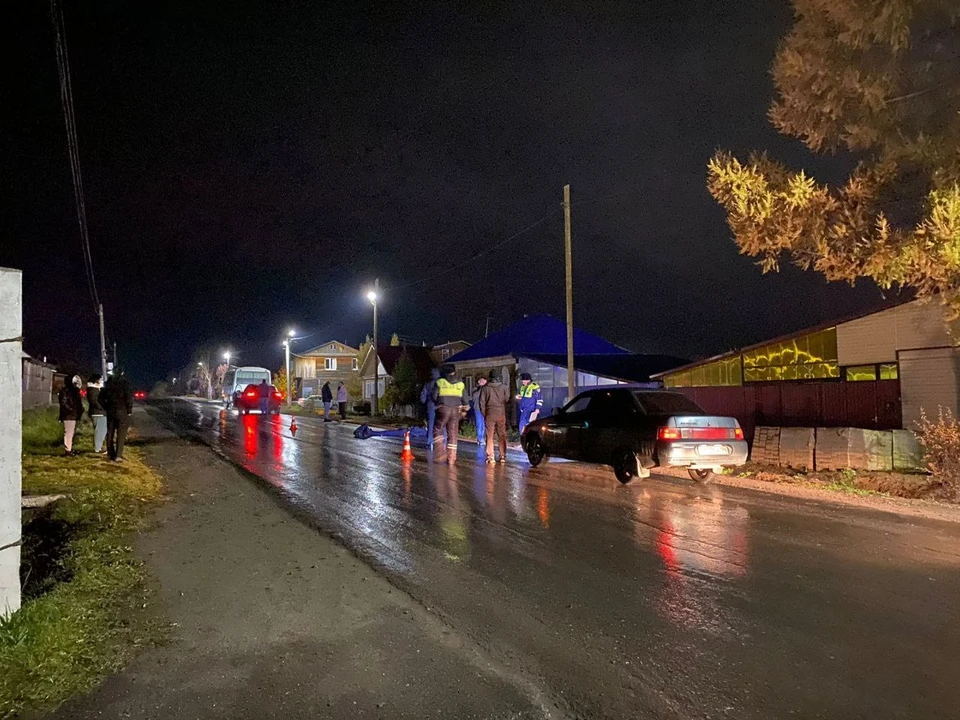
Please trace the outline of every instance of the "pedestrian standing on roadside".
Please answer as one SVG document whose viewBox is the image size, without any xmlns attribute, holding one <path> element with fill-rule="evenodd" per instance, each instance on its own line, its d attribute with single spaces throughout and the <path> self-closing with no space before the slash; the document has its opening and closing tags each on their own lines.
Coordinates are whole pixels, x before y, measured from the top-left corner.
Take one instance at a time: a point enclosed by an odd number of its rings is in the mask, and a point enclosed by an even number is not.
<svg viewBox="0 0 960 720">
<path fill-rule="evenodd" d="M 123 463 L 125 443 L 133 408 L 133 396 L 130 384 L 122 368 L 116 367 L 106 382 L 100 397 L 101 402 L 105 409 L 107 420 L 107 449 L 110 460 Z"/>
<path fill-rule="evenodd" d="M 330 412 L 333 399 L 333 395 L 329 382 L 329 381 L 324 383 L 321 391 L 321 395 L 324 411 L 324 422 L 326 423 L 331 422 L 330 416 Z"/>
<path fill-rule="evenodd" d="M 64 455 L 73 456 L 80 454 L 73 450 L 73 440 L 75 435 L 77 424 L 83 417 L 83 405 L 81 393 L 82 379 L 78 376 L 72 376 L 70 380 L 58 393 L 59 419 L 63 426 L 63 439 Z"/>
<path fill-rule="evenodd" d="M 520 390 L 516 397 L 520 414 L 519 421 L 519 430 L 522 436 L 524 427 L 530 422 L 536 420 L 543 405 L 542 393 L 538 384 L 532 381 L 532 376 L 528 373 L 522 373 Z"/>
<path fill-rule="evenodd" d="M 502 384 L 499 374 L 493 369 L 489 374 L 489 381 L 481 390 L 479 398 L 479 409 L 485 420 L 486 432 L 486 463 L 491 464 L 495 463 L 494 446 L 495 436 L 499 444 L 500 457 L 498 462 L 506 464 L 507 454 L 507 434 L 506 411 L 509 400 L 509 390 Z"/>
<path fill-rule="evenodd" d="M 427 422 L 428 448 L 432 450 L 434 448 L 433 437 L 433 432 L 436 420 L 436 403 L 434 399 L 434 394 L 437 382 L 440 377 L 440 371 L 435 368 L 431 370 L 431 380 L 424 384 L 420 398 L 421 403 L 425 405 Z"/>
<path fill-rule="evenodd" d="M 343 381 L 340 381 L 338 386 L 336 399 L 337 399 L 339 415 L 339 422 L 343 422 L 347 417 L 348 391 Z"/>
<path fill-rule="evenodd" d="M 441 371 L 441 376 L 436 383 L 433 395 L 436 406 L 436 419 L 433 431 L 433 440 L 435 451 L 435 460 L 440 463 L 445 458 L 450 465 L 455 464 L 458 446 L 459 426 L 461 416 L 469 407 L 470 400 L 463 381 L 457 380 L 454 366 L 445 366 Z M 447 437 L 446 446 L 443 445 L 444 429 Z"/>
<path fill-rule="evenodd" d="M 100 399 L 100 395 L 103 388 L 103 380 L 101 374 L 93 374 L 88 382 L 87 387 L 87 395 L 88 411 L 94 427 L 94 452 L 102 455 L 105 451 L 105 441 L 107 433 L 107 420 L 105 410 Z"/>
<path fill-rule="evenodd" d="M 487 377 L 482 376 L 477 379 L 477 387 L 471 395 L 471 406 L 473 410 L 478 449 L 482 449 L 485 445 L 485 417 L 481 412 L 479 406 L 479 398 L 481 390 L 487 383 Z"/>
</svg>

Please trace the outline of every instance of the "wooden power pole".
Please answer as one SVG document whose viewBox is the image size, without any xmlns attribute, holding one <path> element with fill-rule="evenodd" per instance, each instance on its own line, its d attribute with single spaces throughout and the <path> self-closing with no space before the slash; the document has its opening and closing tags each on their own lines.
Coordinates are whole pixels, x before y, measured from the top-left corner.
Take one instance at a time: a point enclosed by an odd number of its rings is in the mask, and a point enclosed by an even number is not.
<svg viewBox="0 0 960 720">
<path fill-rule="evenodd" d="M 573 295 L 571 221 L 570 192 L 570 185 L 566 184 L 563 191 L 564 196 L 565 242 L 566 290 L 567 354 L 568 380 L 568 401 L 572 399 L 575 394 L 576 374 L 574 359 Z"/>
</svg>

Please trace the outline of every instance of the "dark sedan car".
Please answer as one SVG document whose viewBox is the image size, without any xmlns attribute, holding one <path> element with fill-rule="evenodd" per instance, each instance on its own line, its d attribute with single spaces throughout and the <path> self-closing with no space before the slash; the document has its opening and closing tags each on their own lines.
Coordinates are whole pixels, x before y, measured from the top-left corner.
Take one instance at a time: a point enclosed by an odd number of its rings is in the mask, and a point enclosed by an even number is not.
<svg viewBox="0 0 960 720">
<path fill-rule="evenodd" d="M 651 467 L 685 467 L 694 481 L 707 482 L 725 466 L 737 466 L 746 463 L 748 450 L 741 427 L 735 418 L 708 415 L 694 402 L 680 393 L 646 390 L 624 385 L 584 391 L 552 416 L 539 419 L 527 425 L 521 438 L 521 444 L 532 466 L 537 466 L 551 456 L 586 462 L 611 465 L 619 481 L 626 484 L 636 477 L 649 477 Z"/>
<path fill-rule="evenodd" d="M 237 394 L 234 403 L 240 415 L 256 412 L 263 413 L 265 408 L 268 414 L 279 414 L 283 396 L 274 385 L 267 386 L 268 394 L 266 398 L 260 398 L 260 385 L 254 384 L 248 384 L 242 392 Z"/>
</svg>

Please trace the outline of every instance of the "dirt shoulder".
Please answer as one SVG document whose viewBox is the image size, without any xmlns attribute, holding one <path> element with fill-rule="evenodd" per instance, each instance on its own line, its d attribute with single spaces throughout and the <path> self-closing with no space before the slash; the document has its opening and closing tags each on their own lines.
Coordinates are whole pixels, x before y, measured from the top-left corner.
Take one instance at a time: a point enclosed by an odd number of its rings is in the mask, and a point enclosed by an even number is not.
<svg viewBox="0 0 960 720">
<path fill-rule="evenodd" d="M 125 671 L 109 679 L 98 691 L 62 706 L 57 718 L 328 718 L 369 717 L 544 718 L 544 709 L 451 629 L 332 540 L 303 525 L 278 506 L 266 490 L 205 447 L 179 439 L 142 412 L 137 417 L 140 432 L 151 440 L 144 448 L 148 462 L 166 478 L 172 499 L 157 513 L 152 528 L 140 535 L 135 548 L 156 580 L 164 614 L 174 623 L 172 643 L 144 651 Z"/>
<path fill-rule="evenodd" d="M 746 466 L 738 475 L 717 475 L 713 484 L 748 489 L 768 493 L 870 509 L 902 515 L 954 522 L 960 522 L 960 505 L 928 497 L 901 497 L 884 493 L 888 491 L 928 493 L 930 480 L 925 475 L 907 476 L 890 473 L 858 473 L 855 479 L 845 478 L 843 473 L 791 473 L 779 468 L 770 468 L 759 466 Z M 687 472 L 680 468 L 657 468 L 654 473 L 673 477 L 688 478 Z"/>
</svg>

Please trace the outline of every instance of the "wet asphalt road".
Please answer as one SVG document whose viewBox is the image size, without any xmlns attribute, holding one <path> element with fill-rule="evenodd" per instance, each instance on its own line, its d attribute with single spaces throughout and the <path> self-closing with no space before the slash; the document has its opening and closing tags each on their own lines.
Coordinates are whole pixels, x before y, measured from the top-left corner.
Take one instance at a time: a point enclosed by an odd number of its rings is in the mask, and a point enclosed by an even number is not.
<svg viewBox="0 0 960 720">
<path fill-rule="evenodd" d="M 557 716 L 593 718 L 960 718 L 960 526 L 777 496 L 657 477 L 622 488 L 608 470 L 562 462 L 531 470 L 518 454 L 508 466 L 485 466 L 470 445 L 453 468 L 429 463 L 425 449 L 415 448 L 416 462 L 405 465 L 398 460 L 399 444 L 384 439 L 354 440 L 351 427 L 300 418 L 295 438 L 288 418 L 219 417 L 219 406 L 180 401 L 158 406 L 168 412 L 175 404 L 178 421 L 229 458 L 273 486 L 290 509 L 341 540 L 473 641 Z"/>
</svg>

